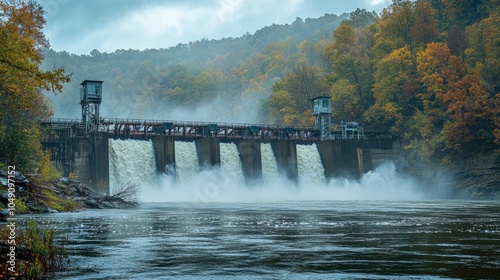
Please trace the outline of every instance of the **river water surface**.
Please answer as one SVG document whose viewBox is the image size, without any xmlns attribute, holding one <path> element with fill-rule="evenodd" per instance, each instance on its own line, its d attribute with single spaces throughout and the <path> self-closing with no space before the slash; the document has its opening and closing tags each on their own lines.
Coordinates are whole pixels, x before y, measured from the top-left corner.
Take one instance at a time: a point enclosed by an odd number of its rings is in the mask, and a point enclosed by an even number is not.
<svg viewBox="0 0 500 280">
<path fill-rule="evenodd" d="M 500 272 L 500 202 L 430 201 L 292 201 L 271 203 L 147 203 L 135 209 L 90 210 L 74 213 L 37 215 L 36 219 L 56 228 L 58 235 L 69 239 L 66 247 L 71 257 L 71 270 L 57 274 L 57 279 L 353 279 L 458 279 L 469 278 L 498 279 Z"/>
</svg>

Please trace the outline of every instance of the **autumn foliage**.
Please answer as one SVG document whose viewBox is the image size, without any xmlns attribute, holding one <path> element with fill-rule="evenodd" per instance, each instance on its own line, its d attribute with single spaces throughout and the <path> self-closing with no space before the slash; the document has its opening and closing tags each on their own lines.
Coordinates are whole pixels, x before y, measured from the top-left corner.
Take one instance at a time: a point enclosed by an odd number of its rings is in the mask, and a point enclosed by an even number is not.
<svg viewBox="0 0 500 280">
<path fill-rule="evenodd" d="M 1 162 L 21 162 L 28 153 L 7 153 L 13 150 L 36 145 L 40 131 L 32 124 L 23 130 L 14 124 L 25 122 L 30 123 L 51 114 L 49 107 L 40 93 L 41 89 L 57 92 L 68 79 L 61 68 L 50 68 L 54 65 L 64 65 L 67 70 L 75 73 L 73 80 L 56 99 L 58 111 L 76 117 L 78 82 L 92 76 L 106 81 L 106 100 L 104 105 L 110 117 L 154 118 L 151 113 L 178 109 L 188 111 L 219 99 L 219 109 L 238 114 L 250 108 L 258 110 L 258 122 L 285 125 L 313 125 L 308 99 L 321 95 L 332 96 L 333 122 L 338 124 L 342 120 L 360 121 L 366 129 L 390 131 L 402 139 L 404 147 L 418 151 L 431 160 L 450 160 L 470 154 L 496 152 L 500 146 L 500 26 L 498 0 L 469 1 L 455 0 L 395 0 L 379 14 L 359 9 L 347 15 L 326 14 L 318 19 L 297 19 L 291 24 L 269 26 L 241 37 L 212 40 L 207 39 L 158 50 L 117 50 L 112 53 L 102 53 L 95 49 L 88 55 L 76 55 L 47 49 L 48 43 L 41 32 L 44 21 L 42 8 L 31 2 L 14 1 L 14 6 L 0 0 L 3 15 L 0 22 L 0 103 L 6 110 L 0 112 L 1 141 L 12 146 L 1 151 Z M 47 62 L 42 63 L 42 48 Z"/>
<path fill-rule="evenodd" d="M 406 147 L 416 149 L 429 159 L 449 160 L 473 153 L 498 151 L 500 140 L 500 43 L 500 27 L 498 1 L 419 0 L 415 1 L 395 1 L 378 16 L 358 9 L 333 32 L 332 42 L 325 47 L 323 55 L 328 67 L 322 70 L 321 83 L 325 87 L 317 89 L 316 93 L 321 94 L 325 92 L 332 96 L 334 112 L 333 117 L 337 121 L 347 118 L 359 120 L 372 129 L 391 131 L 401 136 Z M 282 103 L 271 105 L 284 108 L 298 101 L 293 95 L 288 97 L 286 106 Z M 280 90 L 273 93 L 271 99 L 287 93 Z M 289 78 L 284 78 L 278 83 L 287 83 Z M 285 119 L 294 119 L 288 114 Z"/>
<path fill-rule="evenodd" d="M 37 122 L 41 119 L 50 116 L 51 112 L 50 107 L 40 90 L 45 90 L 57 92 L 62 90 L 62 84 L 69 81 L 69 76 L 65 76 L 63 68 L 57 68 L 50 71 L 43 71 L 39 69 L 43 59 L 42 52 L 43 48 L 48 48 L 49 44 L 41 30 L 45 22 L 41 6 L 31 1 L 0 1 L 0 108 L 0 163 L 18 166 L 18 169 L 31 172 L 36 167 L 39 159 L 43 157 L 43 153 L 40 148 L 40 136 L 41 132 Z"/>
</svg>

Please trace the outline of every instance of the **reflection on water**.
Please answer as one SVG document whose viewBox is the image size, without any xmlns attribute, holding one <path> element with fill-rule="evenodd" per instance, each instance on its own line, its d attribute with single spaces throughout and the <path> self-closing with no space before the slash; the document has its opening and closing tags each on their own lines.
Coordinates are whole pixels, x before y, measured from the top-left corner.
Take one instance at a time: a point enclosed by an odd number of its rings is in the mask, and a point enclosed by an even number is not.
<svg viewBox="0 0 500 280">
<path fill-rule="evenodd" d="M 212 203 L 208 204 L 178 203 L 146 204 L 134 210 L 96 210 L 62 214 L 40 215 L 36 217 L 56 227 L 59 235 L 69 237 L 68 247 L 74 269 L 58 274 L 58 279 L 267 279 L 327 279 L 336 278 L 405 279 L 494 278 L 500 276 L 500 202 L 437 201 L 433 202 L 305 201 L 276 203 Z"/>
</svg>

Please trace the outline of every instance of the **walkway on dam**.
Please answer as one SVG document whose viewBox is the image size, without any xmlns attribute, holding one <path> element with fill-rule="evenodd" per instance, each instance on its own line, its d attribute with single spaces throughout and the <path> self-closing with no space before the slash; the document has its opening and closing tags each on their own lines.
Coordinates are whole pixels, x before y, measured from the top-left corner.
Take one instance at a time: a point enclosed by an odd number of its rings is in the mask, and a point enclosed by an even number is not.
<svg viewBox="0 0 500 280">
<path fill-rule="evenodd" d="M 258 139 L 266 141 L 275 140 L 294 140 L 300 142 L 313 142 L 319 140 L 319 131 L 312 127 L 303 127 L 297 126 L 291 127 L 262 124 L 220 123 L 179 121 L 163 120 L 135 119 L 111 118 L 101 118 L 99 128 L 99 132 L 107 132 L 111 138 L 118 139 L 148 139 L 154 136 L 162 135 L 171 136 L 181 139 L 194 139 L 204 137 L 216 137 L 230 140 L 241 139 Z M 83 123 L 81 119 L 74 119 L 53 118 L 42 121 L 42 125 L 47 126 L 54 130 L 68 130 L 71 135 L 67 135 L 67 137 L 76 137 L 83 136 Z M 372 132 L 365 132 L 361 135 L 353 134 L 347 137 L 339 130 L 333 132 L 332 139 L 362 140 L 366 137 L 375 136 L 388 133 Z"/>
</svg>

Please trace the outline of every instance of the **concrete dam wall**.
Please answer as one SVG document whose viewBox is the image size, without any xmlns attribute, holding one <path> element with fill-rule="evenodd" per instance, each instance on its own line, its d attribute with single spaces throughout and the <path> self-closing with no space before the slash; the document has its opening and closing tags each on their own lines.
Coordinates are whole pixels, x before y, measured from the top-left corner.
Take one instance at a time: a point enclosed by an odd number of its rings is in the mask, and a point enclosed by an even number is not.
<svg viewBox="0 0 500 280">
<path fill-rule="evenodd" d="M 195 173 L 206 168 L 217 168 L 222 166 L 229 170 L 232 165 L 241 166 L 241 171 L 244 182 L 248 185 L 258 184 L 262 182 L 264 176 L 284 176 L 291 182 L 298 183 L 301 172 L 307 172 L 314 173 L 318 180 L 328 180 L 341 177 L 355 179 L 386 162 L 397 159 L 399 150 L 393 147 L 393 139 L 337 140 L 318 141 L 307 144 L 300 144 L 293 140 L 274 140 L 263 142 L 256 139 L 227 139 L 215 137 L 198 138 L 191 141 L 181 141 L 172 136 L 160 135 L 153 136 L 147 141 L 131 140 L 143 143 L 152 147 L 150 152 L 146 152 L 144 148 L 134 151 L 120 151 L 118 144 L 120 140 L 111 140 L 108 133 L 94 133 L 86 138 L 59 138 L 62 140 L 43 143 L 45 147 L 50 150 L 54 161 L 66 177 L 71 172 L 78 175 L 79 179 L 101 192 L 109 192 L 110 180 L 115 171 L 110 176 L 110 168 L 115 169 L 120 167 L 110 166 L 110 157 L 116 157 L 115 153 L 125 153 L 138 154 L 151 153 L 147 160 L 137 164 L 152 166 L 152 173 L 164 173 L 176 180 L 190 172 Z M 122 161 L 139 161 L 131 157 L 123 157 Z M 187 157 L 191 158 L 189 163 L 181 162 Z M 269 166 L 275 166 L 276 171 L 269 171 Z M 314 165 L 316 171 L 306 171 Z"/>
</svg>

